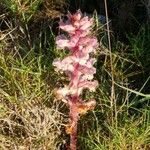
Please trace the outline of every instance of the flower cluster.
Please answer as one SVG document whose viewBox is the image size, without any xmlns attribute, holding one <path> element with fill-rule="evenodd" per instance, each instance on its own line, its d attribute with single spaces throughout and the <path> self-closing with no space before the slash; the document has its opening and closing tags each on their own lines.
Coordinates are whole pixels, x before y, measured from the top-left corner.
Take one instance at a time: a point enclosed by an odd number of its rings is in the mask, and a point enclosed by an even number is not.
<svg viewBox="0 0 150 150">
<path fill-rule="evenodd" d="M 94 91 L 96 86 L 98 85 L 97 81 L 92 81 L 93 77 L 94 76 L 92 75 L 96 73 L 96 69 L 93 66 L 94 62 L 95 64 L 96 59 L 90 57 L 90 53 L 95 53 L 95 49 L 98 47 L 98 43 L 96 38 L 91 35 L 90 36 L 91 30 L 91 28 L 93 24 L 93 18 L 83 17 L 80 11 L 77 11 L 74 15 L 68 14 L 68 20 L 65 22 L 60 22 L 59 26 L 60 28 L 68 33 L 68 36 L 62 35 L 57 36 L 56 41 L 57 47 L 63 49 L 67 49 L 70 51 L 69 55 L 62 60 L 60 59 L 55 59 L 53 63 L 53 65 L 57 67 L 57 70 L 60 70 L 65 72 L 68 76 L 70 81 L 69 85 L 66 86 L 57 90 L 57 94 L 59 94 L 61 98 L 66 100 L 69 95 L 74 96 L 80 96 L 80 93 L 81 95 L 83 89 L 89 89 L 90 91 Z"/>
<path fill-rule="evenodd" d="M 63 101 L 66 102 L 69 107 L 70 112 L 69 113 L 70 120 L 68 125 L 66 125 L 66 132 L 71 135 L 70 136 L 70 148 L 71 150 L 75 150 L 77 149 L 76 145 L 77 139 L 77 124 L 79 116 L 80 115 L 85 113 L 89 110 L 95 109 L 94 108 L 96 103 L 94 99 L 88 100 L 88 102 L 85 101 L 80 98 L 81 92 L 82 94 L 83 89 L 88 89 L 93 92 L 98 84 L 98 82 L 94 80 L 93 81 L 93 76 L 96 72 L 96 70 L 93 66 L 96 60 L 96 59 L 91 57 L 91 53 L 95 53 L 95 49 L 98 47 L 98 43 L 96 37 L 95 37 L 90 34 L 91 32 L 91 28 L 93 24 L 93 19 L 91 18 L 86 17 L 82 17 L 82 12 L 78 11 L 74 14 L 68 14 L 68 20 L 65 22 L 60 22 L 59 27 L 63 30 L 69 34 L 65 35 L 61 35 L 57 36 L 56 41 L 57 47 L 61 49 L 66 49 L 69 51 L 69 55 L 67 56 L 63 59 L 59 59 L 59 58 L 54 60 L 53 64 L 57 69 L 58 70 L 65 72 L 68 77 L 70 82 L 62 88 L 57 89 L 56 93 L 59 98 Z"/>
</svg>

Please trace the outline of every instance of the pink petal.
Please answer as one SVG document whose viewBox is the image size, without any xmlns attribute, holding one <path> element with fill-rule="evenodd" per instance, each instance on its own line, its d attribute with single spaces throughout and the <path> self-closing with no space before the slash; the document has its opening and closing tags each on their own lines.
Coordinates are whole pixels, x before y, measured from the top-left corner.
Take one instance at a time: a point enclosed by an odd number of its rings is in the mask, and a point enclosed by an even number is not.
<svg viewBox="0 0 150 150">
<path fill-rule="evenodd" d="M 78 46 L 78 42 L 80 38 L 79 36 L 75 35 L 71 37 L 68 44 L 68 48 L 72 49 L 77 46 Z"/>
<path fill-rule="evenodd" d="M 86 75 L 82 75 L 82 79 L 85 80 L 92 80 L 94 78 L 93 74 L 84 74 Z"/>
<path fill-rule="evenodd" d="M 78 86 L 72 86 L 68 89 L 70 89 L 70 94 L 77 94 L 78 96 L 82 93 L 83 89 L 89 89 L 91 91 L 95 91 L 95 89 L 98 85 L 98 82 L 96 81 L 88 81 L 84 80 L 86 81 L 80 81 L 78 84 Z"/>
<path fill-rule="evenodd" d="M 83 48 L 83 52 L 86 53 L 91 53 L 91 52 L 95 53 L 96 48 L 98 47 L 98 43 L 96 38 L 92 38 L 88 41 L 87 42 L 87 43 L 85 47 Z"/>
<path fill-rule="evenodd" d="M 69 46 L 68 45 L 69 40 L 65 37 L 67 36 L 61 35 L 60 35 L 56 37 L 56 41 L 57 47 L 62 48 L 62 49 Z"/>
<path fill-rule="evenodd" d="M 91 58 L 87 60 L 89 61 L 86 62 L 86 66 L 90 68 L 90 67 L 94 67 L 93 66 L 96 61 L 96 59 L 95 58 Z"/>
<path fill-rule="evenodd" d="M 69 23 L 60 22 L 59 25 L 60 28 L 65 31 L 71 34 L 75 33 L 75 29 L 76 29 L 73 25 L 68 22 Z"/>
<path fill-rule="evenodd" d="M 55 59 L 53 62 L 53 66 L 56 66 L 58 70 L 67 71 L 71 71 L 71 73 L 74 69 L 74 65 L 73 67 L 72 60 L 69 58 L 65 58 L 65 59 L 61 61 L 60 59 Z"/>
<path fill-rule="evenodd" d="M 81 19 L 80 24 L 80 29 L 82 30 L 86 30 L 90 28 L 91 28 L 91 27 L 93 24 L 93 19 L 92 18 L 90 19 L 87 18 L 89 17 L 85 17 Z"/>
<path fill-rule="evenodd" d="M 91 75 L 92 73 L 92 75 L 96 73 L 96 69 L 92 66 L 93 67 L 88 67 L 84 65 L 85 66 L 80 66 L 79 69 L 79 71 L 83 74 Z"/>
<path fill-rule="evenodd" d="M 93 37 L 85 36 L 87 37 L 80 38 L 79 44 L 81 45 L 90 46 L 96 48 L 97 48 L 98 44 L 97 39 Z"/>
<path fill-rule="evenodd" d="M 59 59 L 55 59 L 52 64 L 53 66 L 57 67 L 58 71 L 59 70 L 61 69 L 61 60 Z"/>
</svg>

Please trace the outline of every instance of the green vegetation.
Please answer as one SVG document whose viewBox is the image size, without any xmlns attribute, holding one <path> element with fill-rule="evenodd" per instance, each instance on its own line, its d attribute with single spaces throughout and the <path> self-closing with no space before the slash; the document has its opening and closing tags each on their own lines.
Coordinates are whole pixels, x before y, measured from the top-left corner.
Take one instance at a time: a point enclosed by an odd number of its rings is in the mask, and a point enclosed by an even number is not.
<svg viewBox="0 0 150 150">
<path fill-rule="evenodd" d="M 0 3 L 0 35 L 0 150 L 65 150 L 68 145 L 68 137 L 65 132 L 64 127 L 67 121 L 68 110 L 66 106 L 55 98 L 53 94 L 54 87 L 62 86 L 66 79 L 54 71 L 52 64 L 55 57 L 62 57 L 67 54 L 58 51 L 55 46 L 55 37 L 57 34 L 57 19 L 53 19 L 59 16 L 64 11 L 63 7 L 68 7 L 64 0 L 59 1 L 37 0 L 2 0 Z M 82 95 L 86 98 L 93 97 L 97 100 L 97 105 L 94 111 L 87 114 L 80 118 L 78 134 L 78 146 L 80 150 L 150 150 L 150 89 L 149 91 L 150 84 L 150 28 L 147 22 L 141 25 L 138 34 L 128 34 L 127 37 L 129 42 L 125 44 L 119 41 L 112 43 L 112 52 L 105 46 L 102 45 L 97 51 L 96 58 L 97 56 L 97 73 L 95 77 L 99 82 L 99 86 L 95 93 L 86 93 Z M 96 26 L 96 33 L 101 41 L 108 39 L 102 37 L 107 35 L 102 27 Z"/>
</svg>

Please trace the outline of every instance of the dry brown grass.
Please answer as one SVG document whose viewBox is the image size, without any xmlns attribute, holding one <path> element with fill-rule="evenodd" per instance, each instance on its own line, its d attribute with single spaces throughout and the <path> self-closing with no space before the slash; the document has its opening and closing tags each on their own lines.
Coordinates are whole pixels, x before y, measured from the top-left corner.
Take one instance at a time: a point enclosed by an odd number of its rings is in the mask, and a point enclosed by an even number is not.
<svg viewBox="0 0 150 150">
<path fill-rule="evenodd" d="M 60 133 L 61 135 L 60 126 L 60 120 L 61 115 L 56 108 L 49 108 L 39 103 L 38 105 L 37 100 L 34 102 L 29 102 L 21 103 L 20 105 L 12 104 L 7 104 L 3 102 L 2 104 L 3 110 L 5 107 L 5 114 L 0 116 L 0 130 L 1 134 L 0 139 L 0 147 L 5 150 L 5 149 L 12 150 L 29 150 L 27 149 L 36 150 L 57 150 L 58 145 L 60 141 L 59 138 Z"/>
</svg>

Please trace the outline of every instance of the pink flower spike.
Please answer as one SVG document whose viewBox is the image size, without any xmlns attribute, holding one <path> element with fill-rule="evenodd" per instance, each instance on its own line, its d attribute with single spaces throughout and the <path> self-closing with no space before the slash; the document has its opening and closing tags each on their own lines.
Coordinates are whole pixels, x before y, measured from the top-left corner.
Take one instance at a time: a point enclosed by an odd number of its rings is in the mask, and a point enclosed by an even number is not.
<svg viewBox="0 0 150 150">
<path fill-rule="evenodd" d="M 92 100 L 85 101 L 80 98 L 82 93 L 83 89 L 87 89 L 90 91 L 95 91 L 95 90 L 98 85 L 98 83 L 95 79 L 93 82 L 94 74 L 96 73 L 96 69 L 94 66 L 95 61 L 96 63 L 96 59 L 91 57 L 91 54 L 95 54 L 95 50 L 98 46 L 99 45 L 97 41 L 96 37 L 92 36 L 91 31 L 93 24 L 93 18 L 89 18 L 88 16 L 83 16 L 80 10 L 77 11 L 77 12 L 73 14 L 69 13 L 67 17 L 69 19 L 65 22 L 60 21 L 59 28 L 67 32 L 67 35 L 60 35 L 56 37 L 56 43 L 58 48 L 65 49 L 69 50 L 69 53 L 65 58 L 61 59 L 55 59 L 53 62 L 53 66 L 55 66 L 58 72 L 59 71 L 64 71 L 67 76 L 68 77 L 66 81 L 69 81 L 69 84 L 64 86 L 63 88 L 60 88 L 56 90 L 57 97 L 67 104 L 69 108 L 69 118 L 70 116 L 69 124 L 66 129 L 67 133 L 71 134 L 70 135 L 70 150 L 77 150 L 77 145 L 76 147 L 77 139 L 77 123 L 80 116 L 80 115 L 85 113 L 89 110 L 91 110 L 95 108 L 96 102 L 94 99 Z"/>
</svg>

